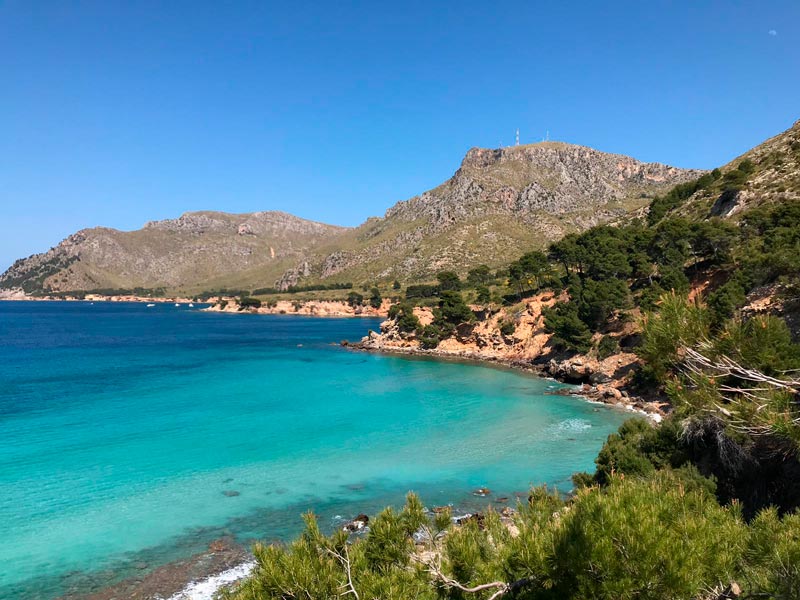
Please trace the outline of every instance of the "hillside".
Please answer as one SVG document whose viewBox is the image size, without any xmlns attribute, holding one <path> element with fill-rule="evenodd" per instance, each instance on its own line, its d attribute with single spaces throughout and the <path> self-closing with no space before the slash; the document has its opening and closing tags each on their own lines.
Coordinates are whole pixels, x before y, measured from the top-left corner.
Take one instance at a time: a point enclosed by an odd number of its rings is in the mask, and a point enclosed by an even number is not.
<svg viewBox="0 0 800 600">
<path fill-rule="evenodd" d="M 685 170 L 559 142 L 544 143 L 491 150 L 470 149 L 454 176 L 436 188 L 390 208 L 383 218 L 372 218 L 354 230 L 302 220 L 283 213 L 267 212 L 238 215 L 215 212 L 188 213 L 177 219 L 148 223 L 141 231 L 123 232 L 105 228 L 81 230 L 47 252 L 18 261 L 0 277 L 0 288 L 20 288 L 30 293 L 107 289 L 164 288 L 170 292 L 193 293 L 221 288 L 248 289 L 326 282 L 411 281 L 429 279 L 444 267 L 463 272 L 476 261 L 500 267 L 529 247 L 541 247 L 563 235 L 615 219 L 648 205 L 653 196 L 700 175 L 701 171 Z"/>
<path fill-rule="evenodd" d="M 126 232 L 101 227 L 82 230 L 70 236 L 49 251 L 19 260 L 0 277 L 0 288 L 21 288 L 27 292 L 141 288 L 195 291 L 232 285 L 257 286 L 264 281 L 272 282 L 320 243 L 342 232 L 343 228 L 309 221 L 279 212 L 262 212 L 235 215 L 218 212 L 205 211 L 188 213 L 178 218 L 147 223 L 141 230 Z"/>
<path fill-rule="evenodd" d="M 800 199 L 800 119 L 792 127 L 760 144 L 721 167 L 708 176 L 714 181 L 701 181 L 686 186 L 667 196 L 650 219 L 652 223 L 673 210 L 682 216 L 699 219 L 717 216 L 737 220 L 747 209 L 779 203 L 791 202 Z"/>
<path fill-rule="evenodd" d="M 440 186 L 390 208 L 382 219 L 373 219 L 339 237 L 334 244 L 323 246 L 329 253 L 311 268 L 322 279 L 364 281 L 399 279 L 403 281 L 430 280 L 442 269 L 453 269 L 462 273 L 478 262 L 494 267 L 506 264 L 525 249 L 542 247 L 565 234 L 610 221 L 647 205 L 653 197 L 677 184 L 698 177 L 702 171 L 679 169 L 656 163 L 643 163 L 626 156 L 604 153 L 590 148 L 558 142 L 543 143 L 489 150 L 474 148 L 468 152 L 454 175 Z"/>
</svg>

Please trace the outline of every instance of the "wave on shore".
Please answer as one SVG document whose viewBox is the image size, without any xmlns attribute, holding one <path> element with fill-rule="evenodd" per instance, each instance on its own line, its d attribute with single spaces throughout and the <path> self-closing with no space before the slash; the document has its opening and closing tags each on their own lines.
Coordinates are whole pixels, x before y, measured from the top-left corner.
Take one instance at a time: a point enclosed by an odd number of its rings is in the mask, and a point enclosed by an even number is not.
<svg viewBox="0 0 800 600">
<path fill-rule="evenodd" d="M 168 600 L 213 600 L 216 593 L 225 587 L 237 582 L 249 576 L 256 565 L 255 561 L 248 561 L 217 574 L 195 582 L 192 582 L 179 592 L 171 596 Z"/>
</svg>

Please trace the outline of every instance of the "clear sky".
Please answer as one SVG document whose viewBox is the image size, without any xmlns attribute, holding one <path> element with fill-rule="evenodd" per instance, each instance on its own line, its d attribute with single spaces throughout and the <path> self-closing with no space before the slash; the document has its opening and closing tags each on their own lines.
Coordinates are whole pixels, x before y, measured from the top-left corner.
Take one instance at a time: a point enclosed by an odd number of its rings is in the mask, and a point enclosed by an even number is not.
<svg viewBox="0 0 800 600">
<path fill-rule="evenodd" d="M 714 168 L 800 119 L 800 1 L 648 2 L 353 2 L 153 2 L 0 0 L 0 270 L 19 257 L 47 249 L 77 229 L 98 225 L 134 230 L 149 220 L 173 217 L 190 210 L 213 209 L 236 212 L 276 209 L 335 224 L 353 225 L 449 178 L 469 147 L 511 145 L 518 126 L 523 144 L 549 137 L 684 167 Z"/>
</svg>

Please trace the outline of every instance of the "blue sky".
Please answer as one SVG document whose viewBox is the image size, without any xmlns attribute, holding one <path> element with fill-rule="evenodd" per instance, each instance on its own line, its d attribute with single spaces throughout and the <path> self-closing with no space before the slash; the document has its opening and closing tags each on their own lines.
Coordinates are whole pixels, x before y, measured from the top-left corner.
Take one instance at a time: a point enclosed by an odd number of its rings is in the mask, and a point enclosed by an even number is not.
<svg viewBox="0 0 800 600">
<path fill-rule="evenodd" d="M 420 2 L 152 2 L 0 0 L 0 270 L 21 256 L 45 250 L 76 229 L 99 225 L 135 230 L 148 220 L 176 216 L 188 210 L 213 209 L 237 212 L 276 209 L 330 223 L 354 225 L 402 200 L 435 186 L 450 176 L 469 147 L 511 145 L 517 126 L 523 143 L 541 140 L 548 129 L 552 138 L 685 167 L 715 167 L 800 119 L 800 2 Z"/>
</svg>

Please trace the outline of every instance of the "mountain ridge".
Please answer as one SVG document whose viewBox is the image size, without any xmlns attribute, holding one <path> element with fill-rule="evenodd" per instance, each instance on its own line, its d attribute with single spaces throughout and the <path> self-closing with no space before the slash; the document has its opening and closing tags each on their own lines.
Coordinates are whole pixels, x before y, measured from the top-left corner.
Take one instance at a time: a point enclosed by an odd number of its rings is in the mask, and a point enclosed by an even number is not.
<svg viewBox="0 0 800 600">
<path fill-rule="evenodd" d="M 562 142 L 546 142 L 494 149 L 470 148 L 453 175 L 439 186 L 391 206 L 382 217 L 372 217 L 356 228 L 324 224 L 276 211 L 235 214 L 216 211 L 191 211 L 173 219 L 147 222 L 141 229 L 127 232 L 101 227 L 82 229 L 49 250 L 17 261 L 0 278 L 0 288 L 21 288 L 28 294 L 116 288 L 160 288 L 189 293 L 222 288 L 249 289 L 274 286 L 281 289 L 307 282 L 369 282 L 379 280 L 424 280 L 445 267 L 461 271 L 476 260 L 495 266 L 508 261 L 526 247 L 538 247 L 569 232 L 616 219 L 646 205 L 655 194 L 700 175 L 705 171 L 672 167 L 658 163 L 645 163 L 629 157 Z"/>
</svg>

